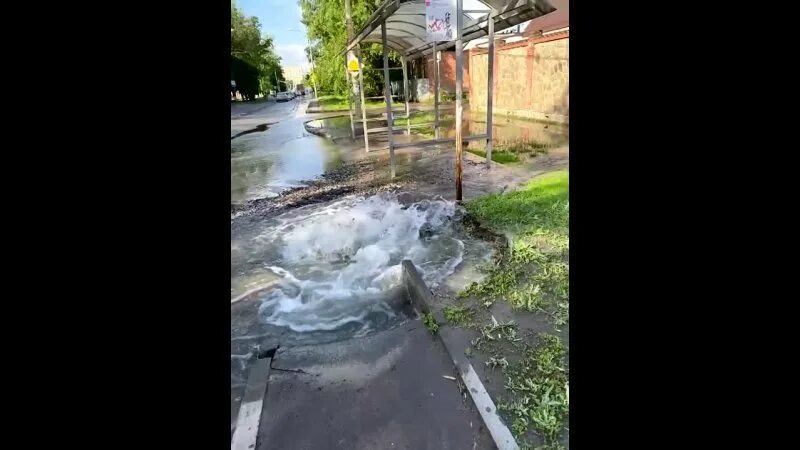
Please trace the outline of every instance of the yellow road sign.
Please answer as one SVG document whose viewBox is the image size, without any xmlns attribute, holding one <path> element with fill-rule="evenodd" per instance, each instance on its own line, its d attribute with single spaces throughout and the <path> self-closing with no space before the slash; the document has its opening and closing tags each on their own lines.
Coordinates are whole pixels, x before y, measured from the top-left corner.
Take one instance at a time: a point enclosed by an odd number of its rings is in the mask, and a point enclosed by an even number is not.
<svg viewBox="0 0 800 450">
<path fill-rule="evenodd" d="M 360 70 L 360 66 L 358 60 L 355 58 L 353 58 L 348 61 L 347 66 L 348 70 L 352 72 L 357 72 Z"/>
</svg>

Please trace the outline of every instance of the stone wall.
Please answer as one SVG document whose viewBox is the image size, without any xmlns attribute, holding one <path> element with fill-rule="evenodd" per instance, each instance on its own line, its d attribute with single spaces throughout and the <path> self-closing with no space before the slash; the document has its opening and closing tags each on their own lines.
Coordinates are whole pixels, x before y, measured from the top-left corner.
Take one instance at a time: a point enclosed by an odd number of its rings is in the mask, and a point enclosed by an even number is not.
<svg viewBox="0 0 800 450">
<path fill-rule="evenodd" d="M 534 55 L 532 93 L 532 110 L 556 117 L 564 117 L 568 122 L 569 108 L 569 38 L 535 44 Z"/>
<path fill-rule="evenodd" d="M 560 123 L 569 123 L 569 113 L 568 83 L 569 79 L 569 42 L 568 33 L 559 36 L 535 39 L 496 46 L 494 73 L 494 102 L 493 109 L 496 114 L 504 114 Z M 487 63 L 486 50 L 474 50 L 469 51 L 471 91 L 469 104 L 472 111 L 486 111 Z"/>
</svg>

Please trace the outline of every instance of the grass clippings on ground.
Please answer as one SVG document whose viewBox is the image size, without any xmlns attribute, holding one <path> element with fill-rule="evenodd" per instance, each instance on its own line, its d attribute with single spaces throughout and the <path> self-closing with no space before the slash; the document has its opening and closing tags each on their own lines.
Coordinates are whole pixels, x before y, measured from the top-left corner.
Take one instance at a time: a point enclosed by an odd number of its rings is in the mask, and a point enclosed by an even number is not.
<svg viewBox="0 0 800 450">
<path fill-rule="evenodd" d="M 496 302 L 508 302 L 514 309 L 535 314 L 545 314 L 556 331 L 569 322 L 569 217 L 568 172 L 558 171 L 535 178 L 516 191 L 485 196 L 468 201 L 465 205 L 469 215 L 482 226 L 509 237 L 510 243 L 482 281 L 470 285 L 458 295 L 467 302 L 489 308 Z M 521 336 L 514 322 L 499 323 L 492 314 L 491 322 L 478 326 L 479 334 L 471 343 L 472 347 L 486 355 L 485 365 L 490 369 L 502 371 L 507 395 L 497 408 L 507 421 L 521 448 L 548 450 L 565 449 L 560 442 L 565 432 L 568 413 L 568 384 L 566 356 L 567 351 L 559 337 L 551 334 L 540 334 L 532 341 L 529 335 Z M 535 447 L 528 443 L 533 432 L 540 445 Z"/>
<path fill-rule="evenodd" d="M 523 357 L 517 364 L 509 365 L 504 369 L 506 388 L 511 394 L 511 400 L 498 404 L 498 409 L 511 417 L 511 429 L 513 434 L 518 437 L 522 436 L 531 428 L 544 439 L 546 445 L 556 445 L 561 431 L 564 427 L 569 408 L 568 395 L 568 375 L 566 367 L 566 350 L 558 337 L 547 334 L 540 334 L 536 345 L 526 347 L 523 352 Z"/>
<path fill-rule="evenodd" d="M 439 326 L 436 320 L 431 312 L 423 314 L 423 323 L 426 328 L 432 333 L 430 334 L 435 334 L 438 330 Z"/>
<path fill-rule="evenodd" d="M 467 306 L 445 306 L 443 309 L 444 316 L 448 323 L 462 326 L 471 324 L 475 315 L 475 311 L 471 308 Z"/>
</svg>

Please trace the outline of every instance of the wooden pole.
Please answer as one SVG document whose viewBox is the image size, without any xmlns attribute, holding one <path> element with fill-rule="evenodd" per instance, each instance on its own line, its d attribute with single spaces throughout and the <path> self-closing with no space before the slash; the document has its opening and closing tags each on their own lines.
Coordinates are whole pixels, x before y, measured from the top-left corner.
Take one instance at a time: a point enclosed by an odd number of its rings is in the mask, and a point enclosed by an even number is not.
<svg viewBox="0 0 800 450">
<path fill-rule="evenodd" d="M 435 40 L 433 43 L 434 72 L 434 111 L 435 115 L 434 116 L 435 138 L 438 139 L 440 138 L 439 127 L 439 62 L 438 53 Z"/>
<path fill-rule="evenodd" d="M 463 44 L 462 39 L 463 17 L 463 0 L 456 0 L 456 41 L 455 45 L 456 55 L 456 87 L 455 128 L 455 159 L 456 201 L 462 202 L 462 163 L 463 154 L 462 125 L 463 108 L 462 99 L 463 75 Z"/>
<path fill-rule="evenodd" d="M 393 143 L 393 123 L 391 89 L 389 74 L 388 49 L 386 23 L 384 18 L 381 27 L 381 32 L 383 51 L 383 63 L 385 88 L 384 90 L 386 106 L 386 112 L 388 124 L 388 141 L 390 156 L 390 178 L 395 178 L 395 157 Z"/>
</svg>

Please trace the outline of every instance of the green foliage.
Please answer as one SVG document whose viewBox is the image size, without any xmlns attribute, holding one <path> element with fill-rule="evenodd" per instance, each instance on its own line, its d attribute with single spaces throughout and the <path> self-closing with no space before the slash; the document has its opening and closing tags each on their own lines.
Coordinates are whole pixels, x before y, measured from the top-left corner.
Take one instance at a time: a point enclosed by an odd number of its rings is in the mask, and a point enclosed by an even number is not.
<svg viewBox="0 0 800 450">
<path fill-rule="evenodd" d="M 555 171 L 535 178 L 521 189 L 503 194 L 495 194 L 481 197 L 467 203 L 467 210 L 485 225 L 510 231 L 527 231 L 532 233 L 540 229 L 547 231 L 551 230 L 560 233 L 568 232 L 568 175 L 566 171 Z"/>
<path fill-rule="evenodd" d="M 423 323 L 428 330 L 434 335 L 438 330 L 439 326 L 432 314 L 433 313 L 423 313 Z"/>
<path fill-rule="evenodd" d="M 339 111 L 347 111 L 349 107 L 348 100 L 346 95 L 325 95 L 319 97 L 319 106 L 321 110 L 326 112 Z M 382 106 L 385 107 L 385 102 L 381 100 L 365 100 L 365 104 L 367 108 L 373 108 Z"/>
<path fill-rule="evenodd" d="M 410 125 L 427 124 L 434 124 L 435 120 L 435 114 L 431 111 L 427 111 L 423 112 L 418 112 L 412 113 L 408 119 L 402 118 L 395 118 L 394 125 L 406 125 L 410 120 Z M 446 124 L 452 125 L 454 121 L 454 115 L 442 113 L 440 111 L 440 127 Z"/>
<path fill-rule="evenodd" d="M 532 156 L 539 154 L 546 154 L 551 145 L 544 143 L 527 139 L 517 139 L 515 140 L 508 140 L 496 143 L 496 148 L 503 151 L 518 154 L 528 154 Z"/>
<path fill-rule="evenodd" d="M 513 433 L 519 437 L 526 433 L 530 427 L 544 437 L 548 448 L 557 448 L 557 438 L 564 425 L 568 411 L 568 378 L 566 368 L 566 349 L 557 336 L 541 334 L 535 347 L 527 346 L 523 353 L 523 357 L 517 364 L 508 366 L 505 371 L 506 389 L 512 393 L 514 399 L 509 403 L 498 404 L 498 409 L 510 415 Z"/>
<path fill-rule="evenodd" d="M 258 69 L 250 64 L 238 58 L 231 56 L 230 60 L 231 70 L 231 78 L 237 82 L 237 89 L 245 99 L 253 99 L 260 91 L 260 80 L 259 82 L 260 73 Z"/>
<path fill-rule="evenodd" d="M 283 73 L 280 64 L 280 58 L 276 55 L 272 38 L 262 36 L 260 23 L 256 17 L 247 17 L 240 11 L 232 0 L 231 5 L 231 79 L 236 81 L 238 89 L 245 98 L 252 99 L 256 94 L 265 93 L 274 88 L 276 84 L 275 77 L 283 80 Z"/>
<path fill-rule="evenodd" d="M 471 322 L 475 315 L 475 311 L 469 307 L 465 306 L 445 306 L 443 309 L 445 319 L 450 323 L 456 325 L 463 325 Z"/>
<path fill-rule="evenodd" d="M 298 0 L 302 13 L 302 20 L 308 31 L 308 37 L 314 44 L 307 49 L 307 54 L 313 55 L 314 63 L 313 76 L 320 91 L 330 94 L 341 95 L 347 93 L 347 81 L 345 73 L 346 58 L 343 53 L 347 40 L 347 34 L 343 0 Z M 361 44 L 361 57 L 364 68 L 364 88 L 367 96 L 381 95 L 383 87 L 382 70 L 369 70 L 382 67 L 382 48 L 380 44 Z M 379 3 L 372 0 L 352 0 L 351 5 L 354 33 L 358 32 L 365 24 L 370 15 L 374 12 Z M 399 66 L 399 59 L 394 52 L 389 51 L 390 67 Z M 402 80 L 402 74 L 392 74 L 392 80 L 399 75 Z"/>
<path fill-rule="evenodd" d="M 519 157 L 514 153 L 503 151 L 492 151 L 492 161 L 497 162 L 502 164 L 506 164 L 519 162 Z M 479 156 L 486 158 L 486 151 L 484 150 L 471 149 L 467 148 L 466 151 Z"/>
<path fill-rule="evenodd" d="M 568 225 L 568 176 L 566 172 L 559 171 L 536 178 L 521 189 L 510 193 L 490 195 L 469 201 L 465 205 L 470 214 L 483 224 L 503 231 L 515 233 L 512 244 L 499 264 L 492 268 L 483 282 L 472 284 L 458 295 L 462 297 L 476 296 L 487 304 L 499 299 L 506 299 L 513 307 L 533 312 L 544 311 L 551 315 L 554 324 L 558 326 L 565 325 L 569 318 L 569 266 L 567 260 L 569 248 Z"/>
</svg>

